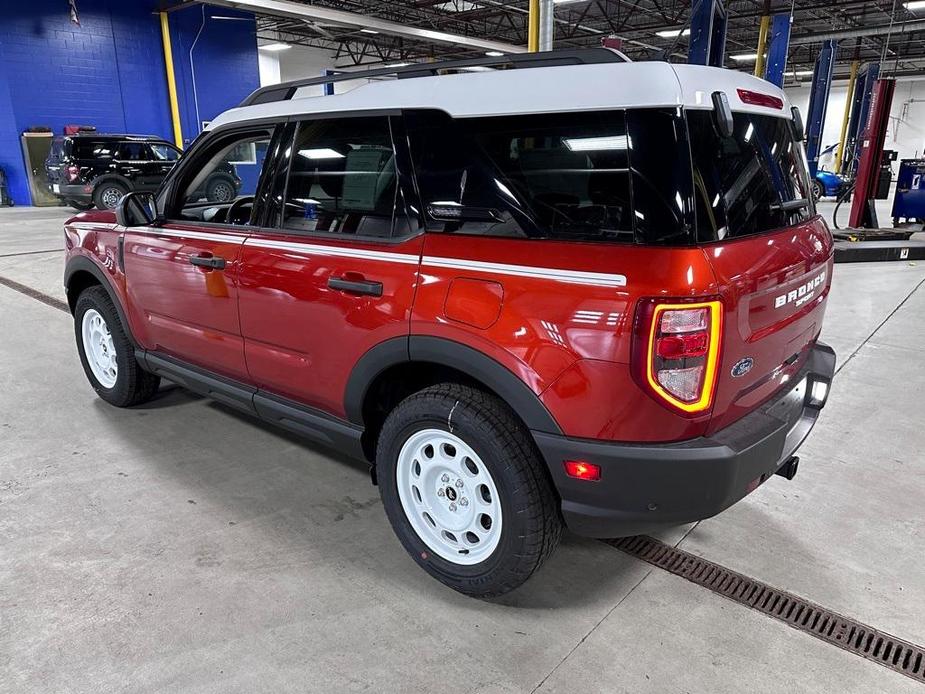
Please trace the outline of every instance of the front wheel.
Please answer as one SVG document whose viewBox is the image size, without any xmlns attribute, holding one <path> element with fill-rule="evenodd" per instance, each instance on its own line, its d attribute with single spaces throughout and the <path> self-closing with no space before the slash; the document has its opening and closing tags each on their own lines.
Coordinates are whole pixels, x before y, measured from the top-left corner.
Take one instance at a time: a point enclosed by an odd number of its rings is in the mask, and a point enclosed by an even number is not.
<svg viewBox="0 0 925 694">
<path fill-rule="evenodd" d="M 377 476 L 385 511 L 403 546 L 421 567 L 438 580 L 463 594 L 484 598 L 499 596 L 521 585 L 539 568 L 557 545 L 562 529 L 555 496 L 544 465 L 530 436 L 504 402 L 489 394 L 460 384 L 442 384 L 420 391 L 401 402 L 389 415 L 380 434 L 377 453 Z"/>
<path fill-rule="evenodd" d="M 813 197 L 814 201 L 819 201 L 823 196 L 825 191 L 821 182 L 817 180 L 813 180 L 811 185 Z"/>
<path fill-rule="evenodd" d="M 143 370 L 135 359 L 134 349 L 123 327 L 111 298 L 102 286 L 93 286 L 81 293 L 77 301 L 74 314 L 76 339 L 81 362 L 88 379 L 99 396 L 104 400 L 118 407 L 125 407 L 140 404 L 152 398 L 159 386 L 159 377 Z"/>
</svg>

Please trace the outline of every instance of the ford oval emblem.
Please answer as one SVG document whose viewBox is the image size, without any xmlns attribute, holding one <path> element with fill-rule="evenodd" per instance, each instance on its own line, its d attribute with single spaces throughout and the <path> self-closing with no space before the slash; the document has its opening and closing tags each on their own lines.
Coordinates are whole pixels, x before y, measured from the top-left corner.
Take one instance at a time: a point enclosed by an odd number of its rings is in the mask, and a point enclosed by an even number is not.
<svg viewBox="0 0 925 694">
<path fill-rule="evenodd" d="M 731 374 L 734 377 L 741 377 L 750 371 L 753 365 L 753 359 L 749 357 L 745 357 L 739 361 L 732 367 Z"/>
</svg>

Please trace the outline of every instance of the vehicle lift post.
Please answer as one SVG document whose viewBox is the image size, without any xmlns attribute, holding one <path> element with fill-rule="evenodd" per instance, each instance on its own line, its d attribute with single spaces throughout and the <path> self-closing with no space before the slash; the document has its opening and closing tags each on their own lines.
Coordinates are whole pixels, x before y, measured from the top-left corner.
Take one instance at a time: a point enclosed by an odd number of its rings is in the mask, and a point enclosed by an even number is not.
<svg viewBox="0 0 925 694">
<path fill-rule="evenodd" d="M 855 164 L 857 174 L 849 221 L 849 228 L 835 232 L 835 262 L 890 261 L 925 260 L 925 241 L 911 240 L 912 231 L 894 228 L 880 228 L 875 207 L 875 201 L 879 185 L 881 162 L 883 158 L 895 85 L 895 79 L 880 78 L 873 82 L 867 107 L 867 117 L 857 136 Z M 898 215 L 894 203 L 894 217 Z"/>
<path fill-rule="evenodd" d="M 766 68 L 764 78 L 782 89 L 783 84 L 788 52 L 792 17 L 789 13 L 780 13 L 772 16 Z"/>
<path fill-rule="evenodd" d="M 691 13 L 689 52 L 688 63 L 724 67 L 727 20 L 727 13 L 721 0 L 700 0 L 694 4 Z"/>
<path fill-rule="evenodd" d="M 854 91 L 848 129 L 845 143 L 841 169 L 839 173 L 849 178 L 853 178 L 857 168 L 860 151 L 860 134 L 866 124 L 873 87 L 879 76 L 880 67 L 879 63 L 867 63 L 858 70 Z"/>
<path fill-rule="evenodd" d="M 829 95 L 833 77 L 834 65 L 837 53 L 837 42 L 833 40 L 826 40 L 815 63 L 809 105 L 806 147 L 810 176 L 815 177 L 817 171 Z"/>
<path fill-rule="evenodd" d="M 875 206 L 876 190 L 878 185 L 880 165 L 887 134 L 890 112 L 895 86 L 895 79 L 881 78 L 873 85 L 865 127 L 861 132 L 857 145 L 858 153 L 857 175 L 849 222 L 850 227 L 874 229 L 879 227 Z"/>
</svg>

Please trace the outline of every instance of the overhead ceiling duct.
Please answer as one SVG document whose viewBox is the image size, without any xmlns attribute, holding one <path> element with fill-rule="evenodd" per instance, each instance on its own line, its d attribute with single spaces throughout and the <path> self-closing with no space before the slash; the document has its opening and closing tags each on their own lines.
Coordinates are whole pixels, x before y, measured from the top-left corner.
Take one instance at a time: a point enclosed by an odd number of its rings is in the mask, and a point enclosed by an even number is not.
<svg viewBox="0 0 925 694">
<path fill-rule="evenodd" d="M 820 43 L 826 40 L 838 40 L 861 37 L 885 35 L 889 34 L 894 37 L 898 37 L 904 34 L 919 31 L 925 31 L 925 19 L 921 20 L 913 20 L 901 23 L 896 23 L 891 26 L 887 24 L 863 28 L 814 33 L 806 36 L 792 37 L 789 45 L 802 45 Z"/>
<path fill-rule="evenodd" d="M 209 4 L 252 12 L 264 15 L 285 17 L 374 30 L 379 33 L 422 41 L 456 45 L 483 51 L 495 51 L 503 53 L 523 53 L 527 51 L 526 46 L 511 44 L 427 29 L 393 22 L 369 16 L 285 0 L 209 0 Z"/>
</svg>

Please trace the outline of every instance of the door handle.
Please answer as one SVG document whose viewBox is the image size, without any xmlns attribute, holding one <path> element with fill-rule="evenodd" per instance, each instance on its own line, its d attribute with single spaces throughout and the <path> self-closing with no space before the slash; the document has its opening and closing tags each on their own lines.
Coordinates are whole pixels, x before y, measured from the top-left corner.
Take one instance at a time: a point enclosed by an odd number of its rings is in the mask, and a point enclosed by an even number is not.
<svg viewBox="0 0 925 694">
<path fill-rule="evenodd" d="M 367 295 L 381 297 L 383 292 L 383 286 L 381 282 L 364 280 L 352 280 L 336 277 L 331 277 L 328 281 L 328 287 L 340 291 L 347 293 L 361 295 Z"/>
<path fill-rule="evenodd" d="M 226 265 L 225 259 L 217 256 L 200 254 L 200 255 L 190 256 L 189 261 L 192 265 L 206 268 L 210 270 L 213 269 L 223 270 Z"/>
</svg>

